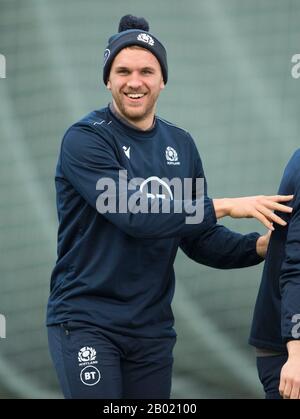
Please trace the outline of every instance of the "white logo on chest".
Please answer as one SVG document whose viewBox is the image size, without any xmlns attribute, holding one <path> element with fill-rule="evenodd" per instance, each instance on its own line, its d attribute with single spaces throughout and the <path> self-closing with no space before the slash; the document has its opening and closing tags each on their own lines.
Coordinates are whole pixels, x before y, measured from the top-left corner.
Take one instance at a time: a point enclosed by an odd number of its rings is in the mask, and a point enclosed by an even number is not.
<svg viewBox="0 0 300 419">
<path fill-rule="evenodd" d="M 168 166 L 169 165 L 180 165 L 180 163 L 178 160 L 178 155 L 175 149 L 169 146 L 166 149 L 165 154 Z"/>
<path fill-rule="evenodd" d="M 124 152 L 128 159 L 130 159 L 130 147 L 123 146 L 122 149 L 123 147 Z"/>
</svg>

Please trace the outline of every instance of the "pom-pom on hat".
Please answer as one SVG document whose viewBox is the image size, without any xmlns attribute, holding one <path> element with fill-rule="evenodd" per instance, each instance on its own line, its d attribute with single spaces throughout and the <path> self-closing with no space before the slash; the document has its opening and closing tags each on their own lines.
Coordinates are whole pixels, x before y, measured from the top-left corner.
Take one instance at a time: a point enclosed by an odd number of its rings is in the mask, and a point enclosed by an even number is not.
<svg viewBox="0 0 300 419">
<path fill-rule="evenodd" d="M 116 56 L 122 49 L 132 45 L 137 45 L 150 51 L 159 61 L 161 68 L 164 82 L 166 85 L 168 77 L 167 54 L 165 48 L 156 37 L 149 32 L 149 24 L 144 18 L 140 18 L 130 15 L 126 15 L 121 18 L 119 25 L 118 33 L 109 38 L 108 45 L 104 52 L 103 79 L 104 83 L 107 84 L 111 67 L 114 59 Z"/>
</svg>

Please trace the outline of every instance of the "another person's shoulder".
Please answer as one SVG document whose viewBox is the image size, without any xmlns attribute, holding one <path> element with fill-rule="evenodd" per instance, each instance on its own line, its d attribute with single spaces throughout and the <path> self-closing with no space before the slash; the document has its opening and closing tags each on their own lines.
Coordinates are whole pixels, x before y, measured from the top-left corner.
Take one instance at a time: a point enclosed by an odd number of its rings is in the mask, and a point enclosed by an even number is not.
<svg viewBox="0 0 300 419">
<path fill-rule="evenodd" d="M 290 159 L 285 169 L 284 173 L 284 177 L 285 182 L 290 182 L 293 188 L 295 194 L 296 193 L 300 193 L 300 149 L 297 149 L 293 154 Z M 296 199 L 300 199 L 300 195 L 299 197 Z"/>
<path fill-rule="evenodd" d="M 293 165 L 297 165 L 299 169 L 300 165 L 299 167 L 300 159 L 300 149 L 297 149 L 293 154 L 291 158 L 290 159 L 289 164 Z"/>
<path fill-rule="evenodd" d="M 285 175 L 288 176 L 295 178 L 297 177 L 299 180 L 300 182 L 300 149 L 297 149 L 293 154 L 290 159 L 285 169 Z"/>
</svg>

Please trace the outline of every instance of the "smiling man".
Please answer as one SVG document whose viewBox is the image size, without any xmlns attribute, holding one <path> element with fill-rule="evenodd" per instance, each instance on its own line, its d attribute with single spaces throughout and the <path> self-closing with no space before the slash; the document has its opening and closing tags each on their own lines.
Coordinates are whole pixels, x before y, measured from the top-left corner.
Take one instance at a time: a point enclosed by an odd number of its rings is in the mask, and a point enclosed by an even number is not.
<svg viewBox="0 0 300 419">
<path fill-rule="evenodd" d="M 291 211 L 282 203 L 292 197 L 251 197 L 231 199 L 209 199 L 204 181 L 204 194 L 197 195 L 197 182 L 204 174 L 199 154 L 192 138 L 187 132 L 156 116 L 155 111 L 158 96 L 167 83 L 168 73 L 166 50 L 156 37 L 150 33 L 147 21 L 127 15 L 121 21 L 118 34 L 111 37 L 104 54 L 103 81 L 112 94 L 112 102 L 108 107 L 92 112 L 67 130 L 62 142 L 56 173 L 57 207 L 59 220 L 58 243 L 58 258 L 52 274 L 47 320 L 50 351 L 64 395 L 68 398 L 164 398 L 170 397 L 173 357 L 172 353 L 176 338 L 171 304 L 175 287 L 174 262 L 179 245 L 192 260 L 218 268 L 241 268 L 259 263 L 265 253 L 269 237 L 253 233 L 243 236 L 217 224 L 216 219 L 223 217 L 255 217 L 271 229 L 274 221 L 285 224 L 272 210 Z M 132 206 L 132 210 L 120 210 L 120 173 L 126 173 L 122 181 L 128 193 L 128 206 L 136 192 L 131 189 L 132 182 L 140 180 L 138 192 L 146 204 L 146 209 L 159 211 L 137 211 L 137 204 Z M 183 200 L 173 198 L 172 191 L 163 179 L 176 179 L 184 184 L 187 179 L 192 180 L 192 198 L 182 211 L 175 210 Z M 113 184 L 112 193 L 116 205 L 102 211 L 96 203 L 105 183 Z M 203 216 L 198 223 L 187 223 L 186 218 L 193 215 L 199 205 L 203 207 Z M 156 182 L 163 191 L 146 193 L 150 182 Z M 169 212 L 160 211 L 166 202 L 169 206 Z"/>
<path fill-rule="evenodd" d="M 119 115 L 123 115 L 126 119 L 135 123 L 135 126 L 142 130 L 148 130 L 153 124 L 153 117 L 157 100 L 161 90 L 164 88 L 164 82 L 162 78 L 159 62 L 153 54 L 145 49 L 137 46 L 132 46 L 120 51 L 113 63 L 107 85 L 113 96 L 115 110 Z"/>
</svg>

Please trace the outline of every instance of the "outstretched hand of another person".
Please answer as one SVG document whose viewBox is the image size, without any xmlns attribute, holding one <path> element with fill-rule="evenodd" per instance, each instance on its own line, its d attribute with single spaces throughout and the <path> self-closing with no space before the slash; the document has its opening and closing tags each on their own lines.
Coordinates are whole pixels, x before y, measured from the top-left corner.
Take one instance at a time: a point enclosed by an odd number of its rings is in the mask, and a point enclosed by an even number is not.
<svg viewBox="0 0 300 419">
<path fill-rule="evenodd" d="M 285 399 L 300 399 L 300 341 L 296 340 L 294 341 L 290 341 L 287 343 L 287 347 L 289 355 L 287 361 L 282 368 L 280 378 L 279 392 L 281 396 Z"/>
<path fill-rule="evenodd" d="M 272 231 L 274 230 L 273 223 L 275 223 L 284 226 L 288 223 L 274 213 L 274 211 L 278 211 L 286 213 L 291 213 L 293 209 L 287 205 L 283 205 L 283 203 L 287 203 L 293 199 L 293 195 L 281 195 L 269 196 L 259 195 L 256 196 L 233 198 L 213 199 L 213 202 L 217 219 L 227 216 L 234 218 L 255 218 L 261 222 L 265 227 Z"/>
</svg>

